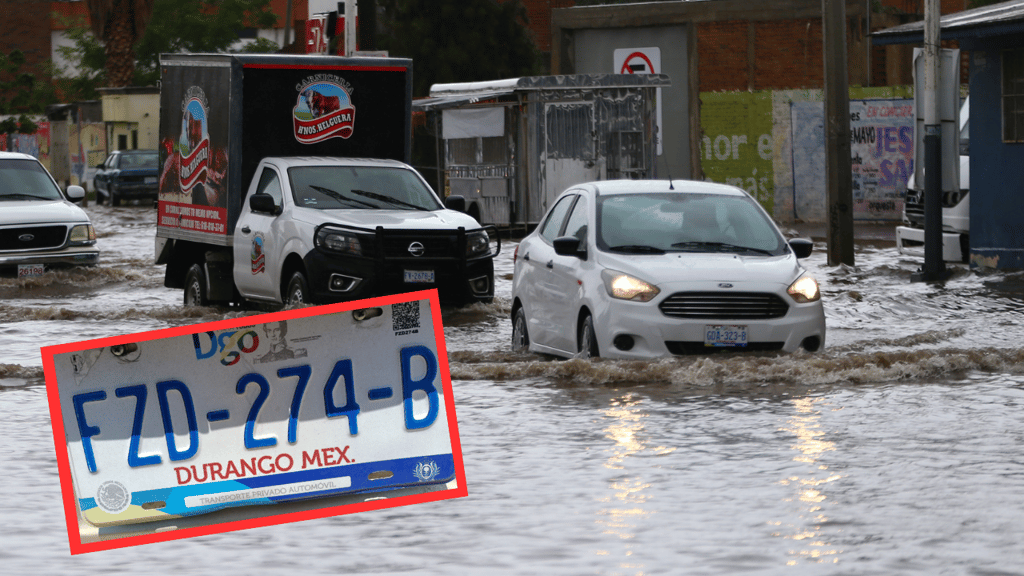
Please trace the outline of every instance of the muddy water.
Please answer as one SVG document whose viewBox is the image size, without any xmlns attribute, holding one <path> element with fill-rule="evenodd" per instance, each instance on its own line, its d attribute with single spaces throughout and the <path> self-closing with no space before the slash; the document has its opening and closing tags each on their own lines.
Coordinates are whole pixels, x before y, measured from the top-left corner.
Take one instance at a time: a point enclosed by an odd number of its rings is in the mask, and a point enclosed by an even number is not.
<svg viewBox="0 0 1024 576">
<path fill-rule="evenodd" d="M 942 286 L 908 282 L 920 262 L 900 257 L 887 242 L 859 243 L 856 268 L 825 266 L 824 245 L 806 262 L 823 286 L 829 330 L 825 351 L 817 354 L 718 355 L 648 362 L 566 361 L 508 351 L 512 245 L 506 245 L 497 265 L 496 303 L 443 312 L 469 491 L 468 498 L 70 557 L 68 552 L 38 347 L 45 345 L 220 319 L 238 312 L 214 309 L 182 310 L 180 292 L 162 288 L 162 270 L 151 264 L 155 212 L 145 207 L 89 207 L 100 236 L 103 263 L 95 269 L 52 272 L 32 280 L 0 279 L 0 516 L 0 572 L 16 574 L 70 572 L 216 574 L 221 573 L 604 574 L 1024 574 L 1024 354 L 1021 350 L 1024 275 L 982 274 L 961 268 Z"/>
</svg>

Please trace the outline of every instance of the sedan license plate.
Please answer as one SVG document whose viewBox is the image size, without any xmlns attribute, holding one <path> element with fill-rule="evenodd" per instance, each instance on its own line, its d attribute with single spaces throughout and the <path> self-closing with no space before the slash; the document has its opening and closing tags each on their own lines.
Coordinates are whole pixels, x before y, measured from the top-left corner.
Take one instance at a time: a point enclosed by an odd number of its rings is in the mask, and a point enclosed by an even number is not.
<svg viewBox="0 0 1024 576">
<path fill-rule="evenodd" d="M 707 325 L 705 328 L 705 346 L 712 347 L 743 347 L 747 345 L 747 326 L 739 325 Z"/>
<path fill-rule="evenodd" d="M 205 513 L 227 507 L 264 504 L 450 482 L 455 477 L 457 432 L 448 422 L 451 404 L 450 381 L 440 368 L 431 299 L 260 323 L 221 322 L 191 334 L 179 328 L 175 336 L 58 353 L 43 360 L 58 387 L 60 414 L 77 504 L 86 521 L 99 526 L 153 521 Z"/>
<path fill-rule="evenodd" d="M 157 178 L 155 177 L 150 177 L 148 176 L 144 178 L 144 183 L 147 184 L 156 184 L 157 182 Z"/>
<path fill-rule="evenodd" d="M 407 283 L 435 283 L 435 274 L 433 270 L 404 270 L 404 281 Z"/>
</svg>

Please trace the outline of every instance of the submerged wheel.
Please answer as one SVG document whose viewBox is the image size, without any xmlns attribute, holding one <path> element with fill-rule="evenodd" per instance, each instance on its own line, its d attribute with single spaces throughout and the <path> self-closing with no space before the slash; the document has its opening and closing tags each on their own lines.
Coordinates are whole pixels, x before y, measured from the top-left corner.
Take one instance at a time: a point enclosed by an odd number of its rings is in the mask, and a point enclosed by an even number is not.
<svg viewBox="0 0 1024 576">
<path fill-rule="evenodd" d="M 577 339 L 577 346 L 578 348 L 577 357 L 586 358 L 594 358 L 599 357 L 599 350 L 593 323 L 592 315 L 587 314 L 584 318 L 579 327 Z"/>
<path fill-rule="evenodd" d="M 512 348 L 514 352 L 528 352 L 530 341 L 529 337 L 525 312 L 523 307 L 519 307 L 514 315 L 513 321 Z"/>
<path fill-rule="evenodd" d="M 207 293 L 205 272 L 201 264 L 194 264 L 189 269 L 186 275 L 184 294 L 184 304 L 186 307 L 195 306 L 207 306 L 209 303 Z"/>
<path fill-rule="evenodd" d="M 308 287 L 308 283 L 304 274 L 300 271 L 295 271 L 291 277 L 288 283 L 284 298 L 286 306 L 293 306 L 299 304 L 307 304 L 312 303 L 311 295 Z"/>
</svg>

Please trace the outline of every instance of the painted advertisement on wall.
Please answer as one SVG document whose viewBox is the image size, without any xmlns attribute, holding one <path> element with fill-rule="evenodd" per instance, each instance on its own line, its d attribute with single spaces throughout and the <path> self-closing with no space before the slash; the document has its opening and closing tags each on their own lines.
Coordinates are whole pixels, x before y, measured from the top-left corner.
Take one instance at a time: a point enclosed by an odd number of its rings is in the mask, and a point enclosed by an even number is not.
<svg viewBox="0 0 1024 576">
<path fill-rule="evenodd" d="M 914 121 L 913 100 L 894 99 L 890 100 L 850 100 L 852 184 L 855 220 L 874 221 L 897 221 L 901 219 L 908 178 L 913 172 Z M 807 221 L 824 221 L 826 211 L 824 117 L 823 104 L 819 102 L 793 102 L 791 106 L 794 182 L 794 210 L 796 218 Z"/>
<path fill-rule="evenodd" d="M 701 93 L 701 124 L 703 131 L 701 142 L 701 164 L 706 180 L 733 185 L 744 189 L 760 202 L 769 213 L 773 213 L 775 190 L 772 159 L 773 148 L 772 95 L 767 92 L 755 93 L 740 92 L 736 93 Z"/>
</svg>

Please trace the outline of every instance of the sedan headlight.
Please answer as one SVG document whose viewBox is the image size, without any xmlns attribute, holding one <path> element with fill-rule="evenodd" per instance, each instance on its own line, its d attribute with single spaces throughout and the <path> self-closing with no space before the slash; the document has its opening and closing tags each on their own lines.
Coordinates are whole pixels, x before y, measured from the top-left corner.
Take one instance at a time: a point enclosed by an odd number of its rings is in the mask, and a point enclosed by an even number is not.
<svg viewBox="0 0 1024 576">
<path fill-rule="evenodd" d="M 788 294 L 798 303 L 807 303 L 816 301 L 820 299 L 820 293 L 818 284 L 814 278 L 804 275 L 791 284 L 787 290 Z"/>
<path fill-rule="evenodd" d="M 96 238 L 94 227 L 90 224 L 80 224 L 73 227 L 72 228 L 69 235 L 69 245 L 90 245 L 95 244 Z"/>
<path fill-rule="evenodd" d="M 618 299 L 648 302 L 658 295 L 660 290 L 656 287 L 642 280 L 621 272 L 605 269 L 601 275 L 609 295 L 614 298 Z"/>
<path fill-rule="evenodd" d="M 487 253 L 489 250 L 489 238 L 486 232 L 474 232 L 467 235 L 467 239 L 466 256 L 471 257 Z"/>
<path fill-rule="evenodd" d="M 317 234 L 317 241 L 319 245 L 331 251 L 348 254 L 358 255 L 362 255 L 362 248 L 360 238 L 354 234 L 344 231 L 327 228 L 322 228 Z"/>
</svg>

